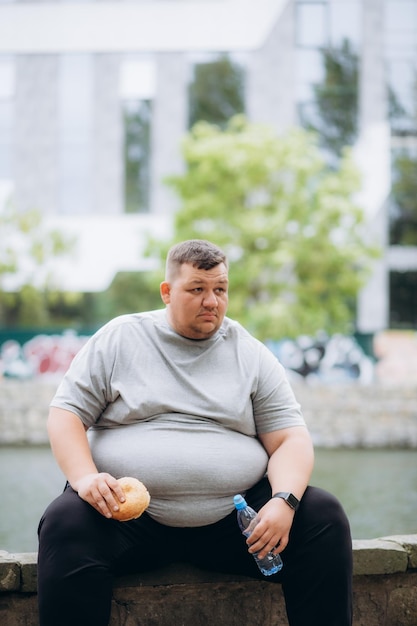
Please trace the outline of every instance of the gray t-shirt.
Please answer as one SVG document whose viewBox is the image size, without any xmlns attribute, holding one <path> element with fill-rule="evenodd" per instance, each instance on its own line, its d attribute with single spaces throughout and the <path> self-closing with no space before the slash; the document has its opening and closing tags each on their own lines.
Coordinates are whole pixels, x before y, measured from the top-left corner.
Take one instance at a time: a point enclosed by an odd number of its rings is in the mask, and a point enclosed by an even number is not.
<svg viewBox="0 0 417 626">
<path fill-rule="evenodd" d="M 245 492 L 265 474 L 268 457 L 256 434 L 305 424 L 299 406 L 288 383 L 282 366 L 269 350 L 236 322 L 226 318 L 218 332 L 211 339 L 196 341 L 179 336 L 168 324 L 165 310 L 120 316 L 99 330 L 78 353 L 61 383 L 51 405 L 74 412 L 87 427 L 92 454 L 98 469 L 119 477 L 128 475 L 137 477 L 146 485 L 151 495 L 151 503 L 148 512 L 158 522 L 173 526 L 199 526 L 216 522 L 233 511 L 233 495 Z"/>
</svg>

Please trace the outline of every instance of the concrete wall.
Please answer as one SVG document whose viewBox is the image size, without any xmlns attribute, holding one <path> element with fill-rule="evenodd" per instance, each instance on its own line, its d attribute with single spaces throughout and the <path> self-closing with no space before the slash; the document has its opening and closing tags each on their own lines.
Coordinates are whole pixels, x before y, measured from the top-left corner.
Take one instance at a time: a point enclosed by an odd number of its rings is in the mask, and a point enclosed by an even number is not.
<svg viewBox="0 0 417 626">
<path fill-rule="evenodd" d="M 356 383 L 344 385 L 311 385 L 299 383 L 294 385 L 296 395 L 302 406 L 304 415 L 316 446 L 331 447 L 345 446 L 354 447 L 410 447 L 417 448 L 417 407 L 416 396 L 417 386 L 393 387 L 377 385 L 363 386 Z M 41 444 L 47 442 L 46 422 L 48 407 L 57 386 L 56 382 L 49 383 L 37 380 L 21 381 L 2 379 L 0 383 L 0 444 Z"/>
<path fill-rule="evenodd" d="M 110 626 L 174 626 L 205 626 L 213 624 L 217 626 L 231 626 L 251 623 L 266 626 L 283 626 L 287 624 L 283 597 L 281 587 L 249 578 L 208 573 L 179 564 L 148 574 L 117 579 L 115 583 Z M 354 568 L 354 615 L 353 626 L 417 626 L 417 534 L 353 542 Z M 38 626 L 36 588 L 36 553 L 14 554 L 0 551 L 0 622 L 2 626 Z"/>
</svg>

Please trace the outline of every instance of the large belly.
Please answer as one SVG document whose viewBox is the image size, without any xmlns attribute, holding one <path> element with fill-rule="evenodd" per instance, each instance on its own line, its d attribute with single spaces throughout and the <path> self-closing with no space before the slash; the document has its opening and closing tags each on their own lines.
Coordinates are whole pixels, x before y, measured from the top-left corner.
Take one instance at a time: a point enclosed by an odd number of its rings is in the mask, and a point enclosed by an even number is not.
<svg viewBox="0 0 417 626">
<path fill-rule="evenodd" d="M 93 456 L 99 470 L 108 472 L 117 477 L 128 475 L 136 477 L 146 485 L 151 495 L 151 503 L 147 512 L 158 522 L 173 526 L 199 526 L 213 523 L 224 517 L 233 510 L 233 495 L 245 491 L 263 477 L 266 471 L 267 454 L 257 439 L 207 423 L 172 423 L 168 421 L 152 421 L 111 429 L 88 431 Z"/>
</svg>

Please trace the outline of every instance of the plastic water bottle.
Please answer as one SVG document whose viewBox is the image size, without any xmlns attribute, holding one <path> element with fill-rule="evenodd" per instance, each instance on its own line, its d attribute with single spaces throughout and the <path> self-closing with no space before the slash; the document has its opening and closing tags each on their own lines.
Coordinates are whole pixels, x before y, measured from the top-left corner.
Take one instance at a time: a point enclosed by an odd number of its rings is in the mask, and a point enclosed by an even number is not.
<svg viewBox="0 0 417 626">
<path fill-rule="evenodd" d="M 237 512 L 237 518 L 238 524 L 243 534 L 248 538 L 258 521 L 258 514 L 249 506 L 241 495 L 234 495 L 234 502 Z M 263 575 L 269 576 L 278 572 L 282 569 L 283 563 L 279 554 L 275 555 L 270 551 L 265 557 L 259 558 L 256 553 L 252 554 L 259 568 Z"/>
</svg>

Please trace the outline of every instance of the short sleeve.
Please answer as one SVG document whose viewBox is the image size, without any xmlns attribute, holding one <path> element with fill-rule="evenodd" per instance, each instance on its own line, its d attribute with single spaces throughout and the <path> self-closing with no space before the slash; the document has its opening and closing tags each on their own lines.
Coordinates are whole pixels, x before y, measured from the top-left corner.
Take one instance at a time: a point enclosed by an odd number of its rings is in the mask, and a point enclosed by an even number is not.
<svg viewBox="0 0 417 626">
<path fill-rule="evenodd" d="M 282 365 L 269 349 L 261 344 L 259 359 L 259 374 L 257 387 L 252 399 L 256 429 L 258 433 L 265 433 L 295 426 L 305 426 L 305 421 L 302 415 L 301 408 L 290 385 Z"/>
</svg>

